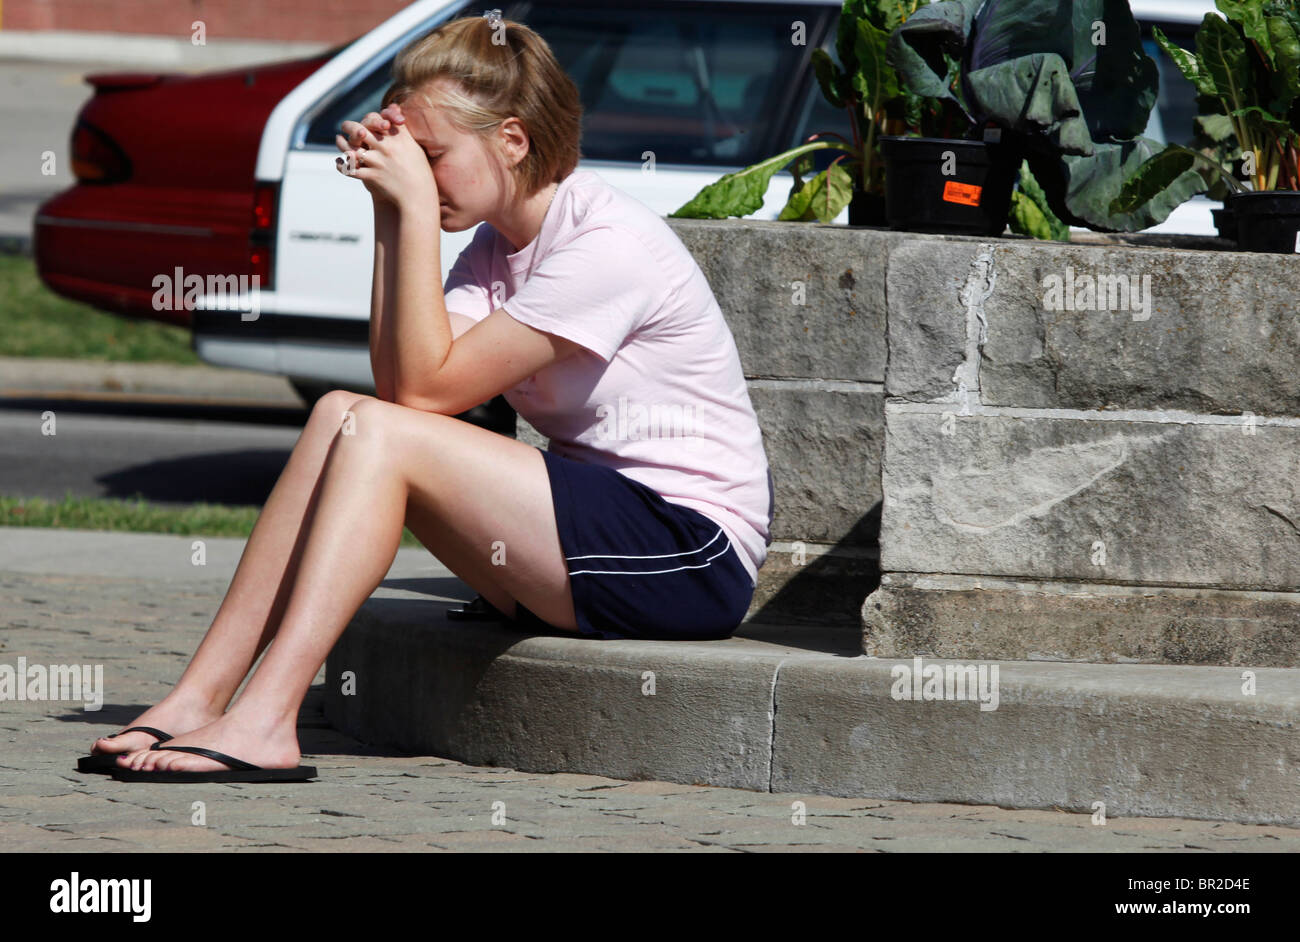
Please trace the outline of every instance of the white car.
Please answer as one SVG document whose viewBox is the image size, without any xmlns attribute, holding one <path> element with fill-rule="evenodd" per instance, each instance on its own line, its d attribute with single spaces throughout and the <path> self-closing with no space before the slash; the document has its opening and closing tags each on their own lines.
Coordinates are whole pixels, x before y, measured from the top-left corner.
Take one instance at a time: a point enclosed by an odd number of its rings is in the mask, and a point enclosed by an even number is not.
<svg viewBox="0 0 1300 942">
<path fill-rule="evenodd" d="M 833 49 L 840 2 L 655 0 L 623 7 L 578 0 L 503 5 L 503 16 L 525 22 L 544 37 L 580 90 L 585 112 L 581 165 L 666 216 L 722 175 L 793 146 L 817 130 L 849 131 L 847 114 L 828 106 L 808 66 L 808 49 L 790 42 L 793 22 L 803 21 L 808 45 Z M 378 110 L 394 56 L 403 46 L 445 20 L 478 12 L 462 2 L 418 0 L 343 49 L 278 102 L 264 128 L 256 163 L 257 183 L 278 183 L 278 202 L 269 209 L 274 288 L 260 291 L 257 330 L 226 305 L 203 299 L 193 314 L 194 349 L 208 363 L 286 375 L 309 401 L 331 387 L 374 392 L 367 340 L 374 243 L 371 197 L 360 183 L 337 173 L 335 136 L 341 123 Z M 1162 96 L 1146 133 L 1157 139 L 1185 140 L 1196 110 L 1190 87 L 1151 41 L 1147 53 L 1160 64 Z M 1213 2 L 1154 2 L 1133 2 L 1134 15 L 1144 26 L 1156 23 L 1176 41 L 1186 43 Z M 1191 200 L 1153 231 L 1214 234 L 1209 199 Z M 788 197 L 791 177 L 786 172 L 772 179 L 763 208 L 748 218 L 775 219 Z M 441 234 L 443 277 L 475 231 Z"/>
</svg>

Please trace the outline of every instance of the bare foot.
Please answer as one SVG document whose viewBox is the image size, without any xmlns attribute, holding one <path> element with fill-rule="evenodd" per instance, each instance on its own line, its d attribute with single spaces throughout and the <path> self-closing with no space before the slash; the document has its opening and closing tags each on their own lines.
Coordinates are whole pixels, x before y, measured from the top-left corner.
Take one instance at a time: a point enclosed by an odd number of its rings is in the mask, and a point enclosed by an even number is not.
<svg viewBox="0 0 1300 942">
<path fill-rule="evenodd" d="M 211 749 L 266 769 L 291 769 L 299 766 L 301 755 L 294 724 L 269 728 L 264 724 L 247 724 L 232 711 L 207 724 L 169 741 L 165 745 L 195 746 Z M 120 767 L 141 770 L 189 772 L 214 772 L 232 770 L 226 764 L 203 756 L 167 750 L 153 750 L 147 746 L 117 761 Z"/>
<path fill-rule="evenodd" d="M 219 711 L 198 709 L 180 704 L 170 703 L 165 699 L 123 727 L 148 726 L 169 734 L 174 737 L 206 725 L 222 715 Z M 91 754 L 125 754 L 147 748 L 158 741 L 156 737 L 144 732 L 137 731 L 118 735 L 113 738 L 105 737 L 96 740 L 92 747 Z"/>
</svg>

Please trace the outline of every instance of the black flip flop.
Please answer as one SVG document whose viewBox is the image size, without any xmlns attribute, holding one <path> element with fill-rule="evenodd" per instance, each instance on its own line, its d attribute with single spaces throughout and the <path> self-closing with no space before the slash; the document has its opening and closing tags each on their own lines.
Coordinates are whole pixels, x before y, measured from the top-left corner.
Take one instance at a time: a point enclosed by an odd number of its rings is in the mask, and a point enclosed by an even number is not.
<svg viewBox="0 0 1300 942">
<path fill-rule="evenodd" d="M 446 612 L 446 617 L 451 620 L 491 621 L 495 620 L 508 621 L 505 615 L 482 596 L 478 594 L 475 599 L 459 608 L 449 608 Z"/>
<path fill-rule="evenodd" d="M 230 766 L 230 770 L 203 772 L 158 770 L 132 770 L 115 767 L 112 771 L 113 778 L 120 781 L 171 782 L 199 783 L 204 782 L 283 782 L 306 781 L 318 776 L 315 767 L 301 766 L 291 769 L 265 769 L 213 750 L 194 746 L 166 746 L 158 742 L 149 748 L 190 753 L 207 757 Z"/>
<path fill-rule="evenodd" d="M 117 757 L 128 753 L 93 753 L 78 759 L 77 771 L 85 773 L 108 773 L 118 768 L 116 761 Z M 159 744 L 175 738 L 159 729 L 143 726 L 134 726 L 106 737 L 111 739 L 129 732 L 142 731 L 156 737 Z"/>
</svg>

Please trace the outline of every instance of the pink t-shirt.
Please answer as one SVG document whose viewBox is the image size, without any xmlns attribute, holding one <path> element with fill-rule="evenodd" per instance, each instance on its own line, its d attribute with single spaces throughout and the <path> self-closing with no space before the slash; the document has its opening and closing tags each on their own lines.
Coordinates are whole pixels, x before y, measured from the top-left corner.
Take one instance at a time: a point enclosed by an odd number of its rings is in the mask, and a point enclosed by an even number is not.
<svg viewBox="0 0 1300 942">
<path fill-rule="evenodd" d="M 692 508 L 722 526 L 755 586 L 770 543 L 773 497 L 770 470 L 733 337 L 709 285 L 693 257 L 662 217 L 592 172 L 577 170 L 562 180 L 535 240 L 517 251 L 491 224 L 481 223 L 449 274 L 444 288 L 447 309 L 479 321 L 500 307 L 520 323 L 572 340 L 587 349 L 541 370 L 504 394 L 511 406 L 550 441 L 549 450 L 566 458 L 610 467 L 652 489 L 668 502 Z"/>
</svg>

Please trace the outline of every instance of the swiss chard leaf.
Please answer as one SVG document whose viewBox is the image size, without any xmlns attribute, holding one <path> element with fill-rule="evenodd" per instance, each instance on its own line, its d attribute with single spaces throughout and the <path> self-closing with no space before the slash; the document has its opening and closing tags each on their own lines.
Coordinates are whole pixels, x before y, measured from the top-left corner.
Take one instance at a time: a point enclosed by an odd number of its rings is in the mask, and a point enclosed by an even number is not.
<svg viewBox="0 0 1300 942">
<path fill-rule="evenodd" d="M 1276 65 L 1271 77 L 1271 88 L 1274 98 L 1269 104 L 1269 110 L 1275 114 L 1285 114 L 1300 94 L 1300 12 L 1294 16 L 1295 22 L 1284 16 L 1269 16 L 1265 21 Z"/>
<path fill-rule="evenodd" d="M 847 91 L 847 78 L 824 49 L 818 48 L 812 51 L 811 60 L 815 74 L 822 92 L 829 103 L 836 108 L 844 108 Z"/>
<path fill-rule="evenodd" d="M 1208 13 L 1196 35 L 1197 57 L 1213 81 L 1217 95 L 1227 103 L 1229 112 L 1256 104 L 1251 77 L 1251 68 L 1245 42 L 1233 26 L 1218 16 Z"/>
<path fill-rule="evenodd" d="M 1235 131 L 1230 117 L 1223 114 L 1201 114 L 1195 120 L 1195 126 L 1206 139 L 1214 143 L 1222 143 L 1233 137 Z"/>
<path fill-rule="evenodd" d="M 791 195 L 787 204 L 778 216 L 779 220 L 809 220 L 813 218 L 825 223 L 833 221 L 851 201 L 853 189 L 853 181 L 849 172 L 837 162 L 811 179 L 801 188 Z"/>
<path fill-rule="evenodd" d="M 1238 24 L 1246 37 L 1256 43 L 1272 68 L 1275 64 L 1270 36 L 1265 23 L 1263 7 L 1259 0 L 1216 0 L 1216 7 L 1232 22 Z"/>
<path fill-rule="evenodd" d="M 852 76 L 853 86 L 867 110 L 865 117 L 870 121 L 885 100 L 899 96 L 900 91 L 896 72 L 886 61 L 886 50 L 889 34 L 865 20 L 858 22 L 858 33 L 854 51 L 860 67 Z"/>
<path fill-rule="evenodd" d="M 713 183 L 707 185 L 682 207 L 668 215 L 672 218 L 725 218 L 731 216 L 746 216 L 758 211 L 762 206 L 771 178 L 793 160 L 812 151 L 830 148 L 853 152 L 853 147 L 838 142 L 819 141 L 794 148 L 737 171 L 725 175 Z"/>
<path fill-rule="evenodd" d="M 1184 49 L 1174 43 L 1157 27 L 1152 26 L 1152 34 L 1161 48 L 1170 58 L 1183 74 L 1196 88 L 1199 94 L 1212 95 L 1216 94 L 1216 86 L 1212 77 L 1202 68 L 1195 54 Z"/>
<path fill-rule="evenodd" d="M 1070 227 L 1052 212 L 1045 193 L 1034 178 L 1027 162 L 1022 162 L 1017 188 L 1013 193 L 1008 222 L 1013 232 L 1042 240 L 1070 241 Z"/>
</svg>

